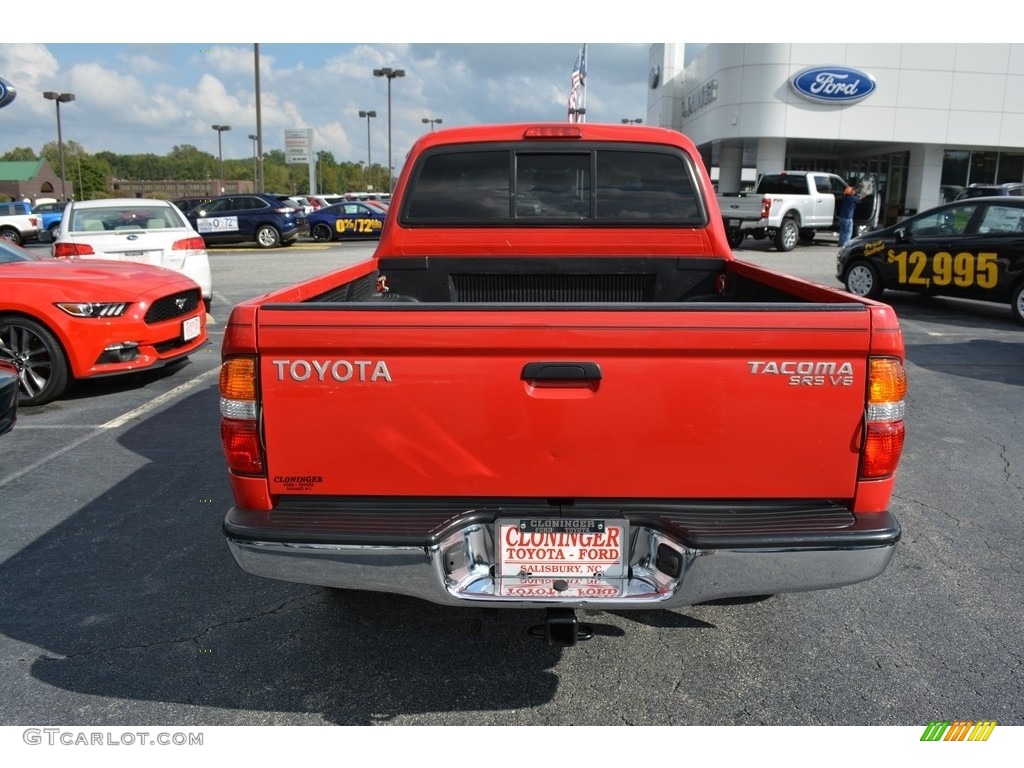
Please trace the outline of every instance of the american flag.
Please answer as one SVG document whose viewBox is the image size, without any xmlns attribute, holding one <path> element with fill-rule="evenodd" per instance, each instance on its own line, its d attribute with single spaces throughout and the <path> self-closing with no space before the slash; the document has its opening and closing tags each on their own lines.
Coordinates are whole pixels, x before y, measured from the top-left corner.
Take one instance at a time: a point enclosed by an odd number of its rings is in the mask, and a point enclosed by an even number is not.
<svg viewBox="0 0 1024 768">
<path fill-rule="evenodd" d="M 568 103 L 569 115 L 569 122 L 580 122 L 580 113 L 575 110 L 579 110 L 581 91 L 585 88 L 586 70 L 586 44 L 584 44 L 575 62 L 571 77 L 571 89 Z"/>
</svg>

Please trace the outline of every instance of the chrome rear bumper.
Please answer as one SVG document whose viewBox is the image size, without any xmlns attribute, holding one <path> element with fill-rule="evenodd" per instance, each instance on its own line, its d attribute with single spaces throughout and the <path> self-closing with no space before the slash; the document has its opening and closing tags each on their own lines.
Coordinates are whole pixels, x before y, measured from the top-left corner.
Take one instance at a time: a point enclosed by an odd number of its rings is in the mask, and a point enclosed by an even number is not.
<svg viewBox="0 0 1024 768">
<path fill-rule="evenodd" d="M 630 527 L 628 576 L 620 579 L 580 579 L 568 596 L 550 590 L 551 580 L 543 580 L 543 588 L 534 589 L 540 579 L 495 579 L 494 525 L 471 522 L 447 531 L 444 538 L 426 546 L 335 543 L 311 540 L 262 540 L 250 530 L 245 536 L 232 535 L 232 525 L 224 525 L 229 548 L 239 566 L 248 573 L 272 579 L 338 588 L 396 593 L 446 605 L 519 608 L 547 607 L 621 609 L 671 608 L 724 598 L 835 588 L 867 580 L 882 573 L 892 557 L 901 531 L 894 518 L 886 513 L 877 516 L 882 524 L 872 536 L 850 536 L 848 542 L 834 532 L 789 536 L 790 544 L 775 543 L 769 535 L 760 544 L 746 532 L 732 547 L 722 535 L 714 547 L 695 545 L 649 525 L 634 524 Z"/>
</svg>

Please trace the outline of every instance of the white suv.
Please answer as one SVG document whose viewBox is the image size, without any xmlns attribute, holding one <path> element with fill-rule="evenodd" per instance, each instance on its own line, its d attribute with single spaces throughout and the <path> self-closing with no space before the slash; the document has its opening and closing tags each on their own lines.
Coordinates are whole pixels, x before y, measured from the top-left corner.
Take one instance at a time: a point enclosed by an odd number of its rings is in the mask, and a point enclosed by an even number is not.
<svg viewBox="0 0 1024 768">
<path fill-rule="evenodd" d="M 57 258 L 100 259 L 137 262 L 161 266 L 183 273 L 199 283 L 208 313 L 212 297 L 212 279 L 205 243 L 176 205 L 167 200 L 129 198 L 125 199 L 102 199 L 71 202 L 65 207 L 58 237 L 53 241 L 52 255 Z M 45 231 L 40 234 L 40 239 L 47 240 Z"/>
</svg>

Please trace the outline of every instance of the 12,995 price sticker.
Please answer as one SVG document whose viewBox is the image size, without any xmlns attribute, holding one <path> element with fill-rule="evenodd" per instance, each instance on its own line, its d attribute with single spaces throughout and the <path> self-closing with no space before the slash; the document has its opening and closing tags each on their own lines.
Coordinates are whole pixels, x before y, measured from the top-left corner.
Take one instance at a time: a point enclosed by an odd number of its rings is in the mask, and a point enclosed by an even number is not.
<svg viewBox="0 0 1024 768">
<path fill-rule="evenodd" d="M 998 282 L 997 253 L 978 253 L 960 252 L 955 254 L 939 251 L 930 257 L 922 251 L 896 251 L 890 248 L 887 259 L 889 264 L 895 263 L 898 269 L 897 282 L 901 284 L 928 288 L 935 287 L 939 288 L 948 287 L 994 289 Z"/>
</svg>

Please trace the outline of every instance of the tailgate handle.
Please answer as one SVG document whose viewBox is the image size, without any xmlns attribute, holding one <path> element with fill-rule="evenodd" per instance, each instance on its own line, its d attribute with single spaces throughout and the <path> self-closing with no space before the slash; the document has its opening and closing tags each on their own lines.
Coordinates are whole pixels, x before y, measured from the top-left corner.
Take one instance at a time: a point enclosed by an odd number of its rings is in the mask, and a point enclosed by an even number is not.
<svg viewBox="0 0 1024 768">
<path fill-rule="evenodd" d="M 521 379 L 525 381 L 563 381 L 589 383 L 601 381 L 602 376 L 600 367 L 597 363 L 589 362 L 532 362 L 524 365 L 521 374 Z"/>
</svg>

